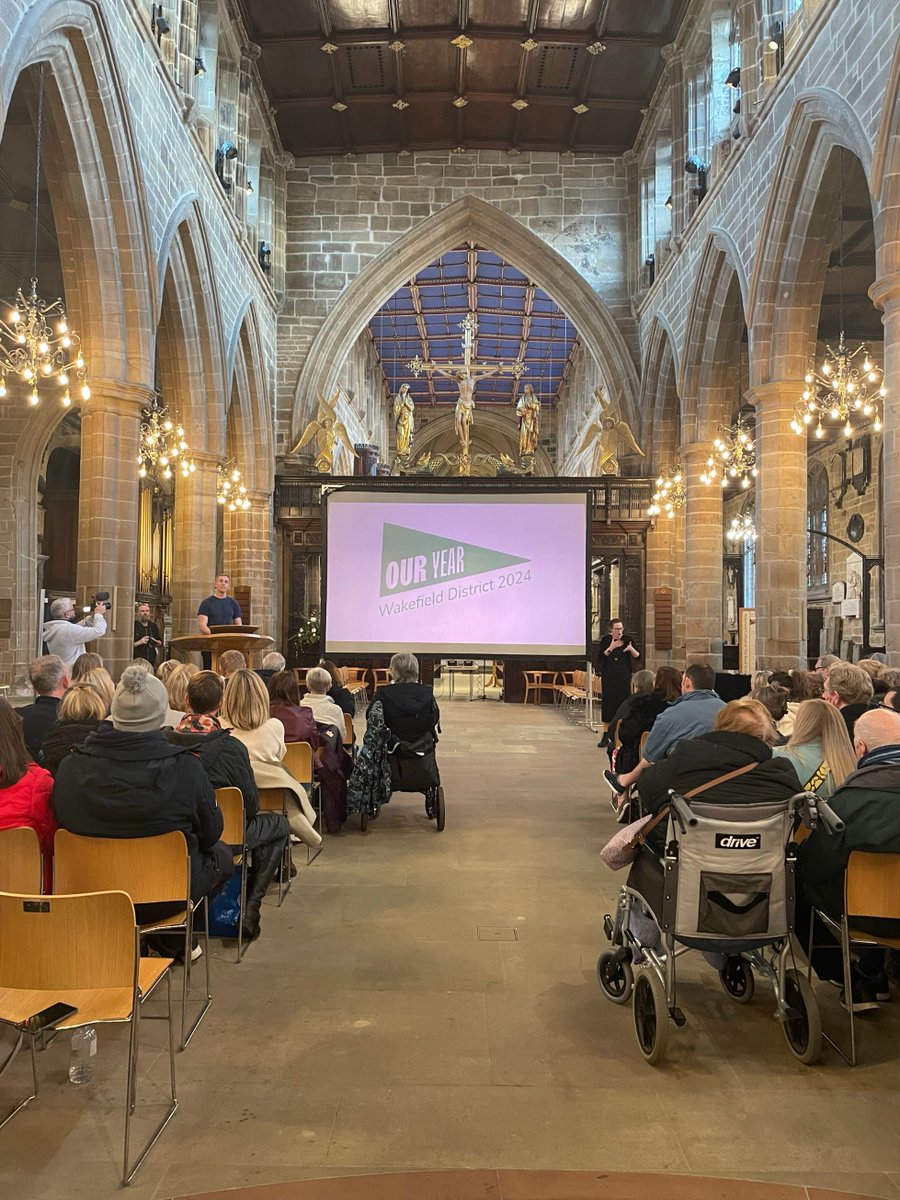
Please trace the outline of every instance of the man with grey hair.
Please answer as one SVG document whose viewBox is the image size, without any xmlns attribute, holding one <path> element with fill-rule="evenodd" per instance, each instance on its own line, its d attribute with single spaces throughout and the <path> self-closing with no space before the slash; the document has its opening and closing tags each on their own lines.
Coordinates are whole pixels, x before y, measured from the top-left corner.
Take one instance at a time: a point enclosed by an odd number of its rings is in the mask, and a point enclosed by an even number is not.
<svg viewBox="0 0 900 1200">
<path fill-rule="evenodd" d="M 301 707 L 310 708 L 317 724 L 335 725 L 342 738 L 344 729 L 344 715 L 342 710 L 327 694 L 332 685 L 332 680 L 328 671 L 318 666 L 307 671 L 306 682 L 308 693 L 300 700 Z"/>
<path fill-rule="evenodd" d="M 92 613 L 77 622 L 73 622 L 76 612 L 72 598 L 64 597 L 52 601 L 50 605 L 50 620 L 43 625 L 42 636 L 50 655 L 57 655 L 67 667 L 71 668 L 77 658 L 85 652 L 85 644 L 101 637 L 108 631 L 105 616 L 105 602 L 98 600 Z"/>
<path fill-rule="evenodd" d="M 29 677 L 37 697 L 32 704 L 15 710 L 22 721 L 25 744 L 35 762 L 41 762 L 41 751 L 44 738 L 56 721 L 59 703 L 70 683 L 69 671 L 57 655 L 46 655 L 29 663 Z"/>
<path fill-rule="evenodd" d="M 259 676 L 268 687 L 270 681 L 275 674 L 286 668 L 286 661 L 284 656 L 280 653 L 276 651 L 270 651 L 264 655 L 261 667 L 257 669 L 255 673 Z"/>
<path fill-rule="evenodd" d="M 862 668 L 856 665 L 840 661 L 828 667 L 823 687 L 823 699 L 838 709 L 847 726 L 851 740 L 853 740 L 855 722 L 867 710 L 874 691 L 871 678 Z"/>
<path fill-rule="evenodd" d="M 806 906 L 814 906 L 839 923 L 844 913 L 844 875 L 851 852 L 900 853 L 900 714 L 881 708 L 866 711 L 855 721 L 854 748 L 858 765 L 828 802 L 845 826 L 840 832 L 829 834 L 820 824 L 798 848 L 797 867 L 799 890 Z M 891 996 L 884 966 L 884 951 L 876 948 L 859 951 L 852 975 L 852 998 L 841 996 L 845 1007 L 852 1004 L 854 1012 L 870 1010 Z M 826 946 L 813 951 L 813 965 L 820 978 L 840 981 L 843 977 L 842 954 L 823 926 L 817 926 L 815 941 Z M 876 936 L 900 938 L 900 921 L 854 916 L 853 926 Z M 796 929 L 808 930 L 808 914 L 798 907 Z"/>
</svg>

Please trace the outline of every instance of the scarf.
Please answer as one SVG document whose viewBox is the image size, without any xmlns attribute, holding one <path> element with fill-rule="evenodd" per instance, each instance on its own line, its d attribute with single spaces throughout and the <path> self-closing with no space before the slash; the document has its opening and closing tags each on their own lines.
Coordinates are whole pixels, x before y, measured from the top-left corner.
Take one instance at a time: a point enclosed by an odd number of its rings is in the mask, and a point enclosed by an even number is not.
<svg viewBox="0 0 900 1200">
<path fill-rule="evenodd" d="M 186 714 L 176 727 L 176 732 L 185 732 L 201 734 L 206 734 L 223 728 L 216 716 L 206 714 L 202 715 Z"/>
<path fill-rule="evenodd" d="M 877 765 L 900 765 L 900 744 L 889 744 L 869 750 L 858 760 L 857 769 Z"/>
</svg>

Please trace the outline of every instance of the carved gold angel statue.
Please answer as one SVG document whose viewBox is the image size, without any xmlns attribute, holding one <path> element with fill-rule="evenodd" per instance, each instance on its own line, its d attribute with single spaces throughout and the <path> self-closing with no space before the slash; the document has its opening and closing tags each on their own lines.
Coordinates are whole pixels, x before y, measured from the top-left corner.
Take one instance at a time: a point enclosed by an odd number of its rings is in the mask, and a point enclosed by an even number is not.
<svg viewBox="0 0 900 1200">
<path fill-rule="evenodd" d="M 629 426 L 619 415 L 617 402 L 611 401 L 602 385 L 594 390 L 594 396 L 600 407 L 601 417 L 590 426 L 578 451 L 579 455 L 594 442 L 594 451 L 590 476 L 606 475 L 617 476 L 621 473 L 618 458 L 620 442 L 626 447 L 625 452 L 632 452 L 643 457 L 644 453 L 637 443 Z"/>
<path fill-rule="evenodd" d="M 535 455 L 537 446 L 540 422 L 541 403 L 531 384 L 526 384 L 516 404 L 516 411 L 519 422 L 519 450 L 520 458 L 531 458 Z"/>
<path fill-rule="evenodd" d="M 415 420 L 414 401 L 408 384 L 402 384 L 393 401 L 393 414 L 395 422 L 396 442 L 397 458 L 408 458 L 415 431 Z"/>
<path fill-rule="evenodd" d="M 317 452 L 315 462 L 316 470 L 322 474 L 332 474 L 335 447 L 338 440 L 353 458 L 357 455 L 344 425 L 336 416 L 335 407 L 342 390 L 338 387 L 329 401 L 325 401 L 320 395 L 317 414 L 308 424 L 293 453 L 298 452 L 316 437 Z"/>
</svg>

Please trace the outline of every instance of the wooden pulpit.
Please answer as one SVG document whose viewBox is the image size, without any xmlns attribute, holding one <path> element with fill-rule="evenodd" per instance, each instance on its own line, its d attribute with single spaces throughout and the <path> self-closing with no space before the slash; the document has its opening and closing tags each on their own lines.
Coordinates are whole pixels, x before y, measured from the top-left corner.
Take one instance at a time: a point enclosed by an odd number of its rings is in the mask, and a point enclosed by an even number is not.
<svg viewBox="0 0 900 1200">
<path fill-rule="evenodd" d="M 247 665 L 251 666 L 251 656 L 258 651 L 265 651 L 275 643 L 273 638 L 248 631 L 248 627 L 232 626 L 231 632 L 215 633 L 208 635 L 195 634 L 173 637 L 170 641 L 170 646 L 173 650 L 183 652 L 203 652 L 210 653 L 212 657 L 212 669 L 218 673 L 219 657 L 228 650 L 238 650 L 244 655 Z"/>
</svg>

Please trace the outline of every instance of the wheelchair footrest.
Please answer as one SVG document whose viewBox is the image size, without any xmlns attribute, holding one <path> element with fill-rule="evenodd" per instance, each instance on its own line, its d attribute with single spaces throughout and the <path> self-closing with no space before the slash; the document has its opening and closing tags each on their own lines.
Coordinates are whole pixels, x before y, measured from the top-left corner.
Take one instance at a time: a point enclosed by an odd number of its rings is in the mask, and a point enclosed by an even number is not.
<svg viewBox="0 0 900 1200">
<path fill-rule="evenodd" d="M 678 1028 L 682 1028 L 686 1023 L 686 1018 L 682 1010 L 676 1006 L 669 1010 L 670 1017 Z"/>
</svg>

